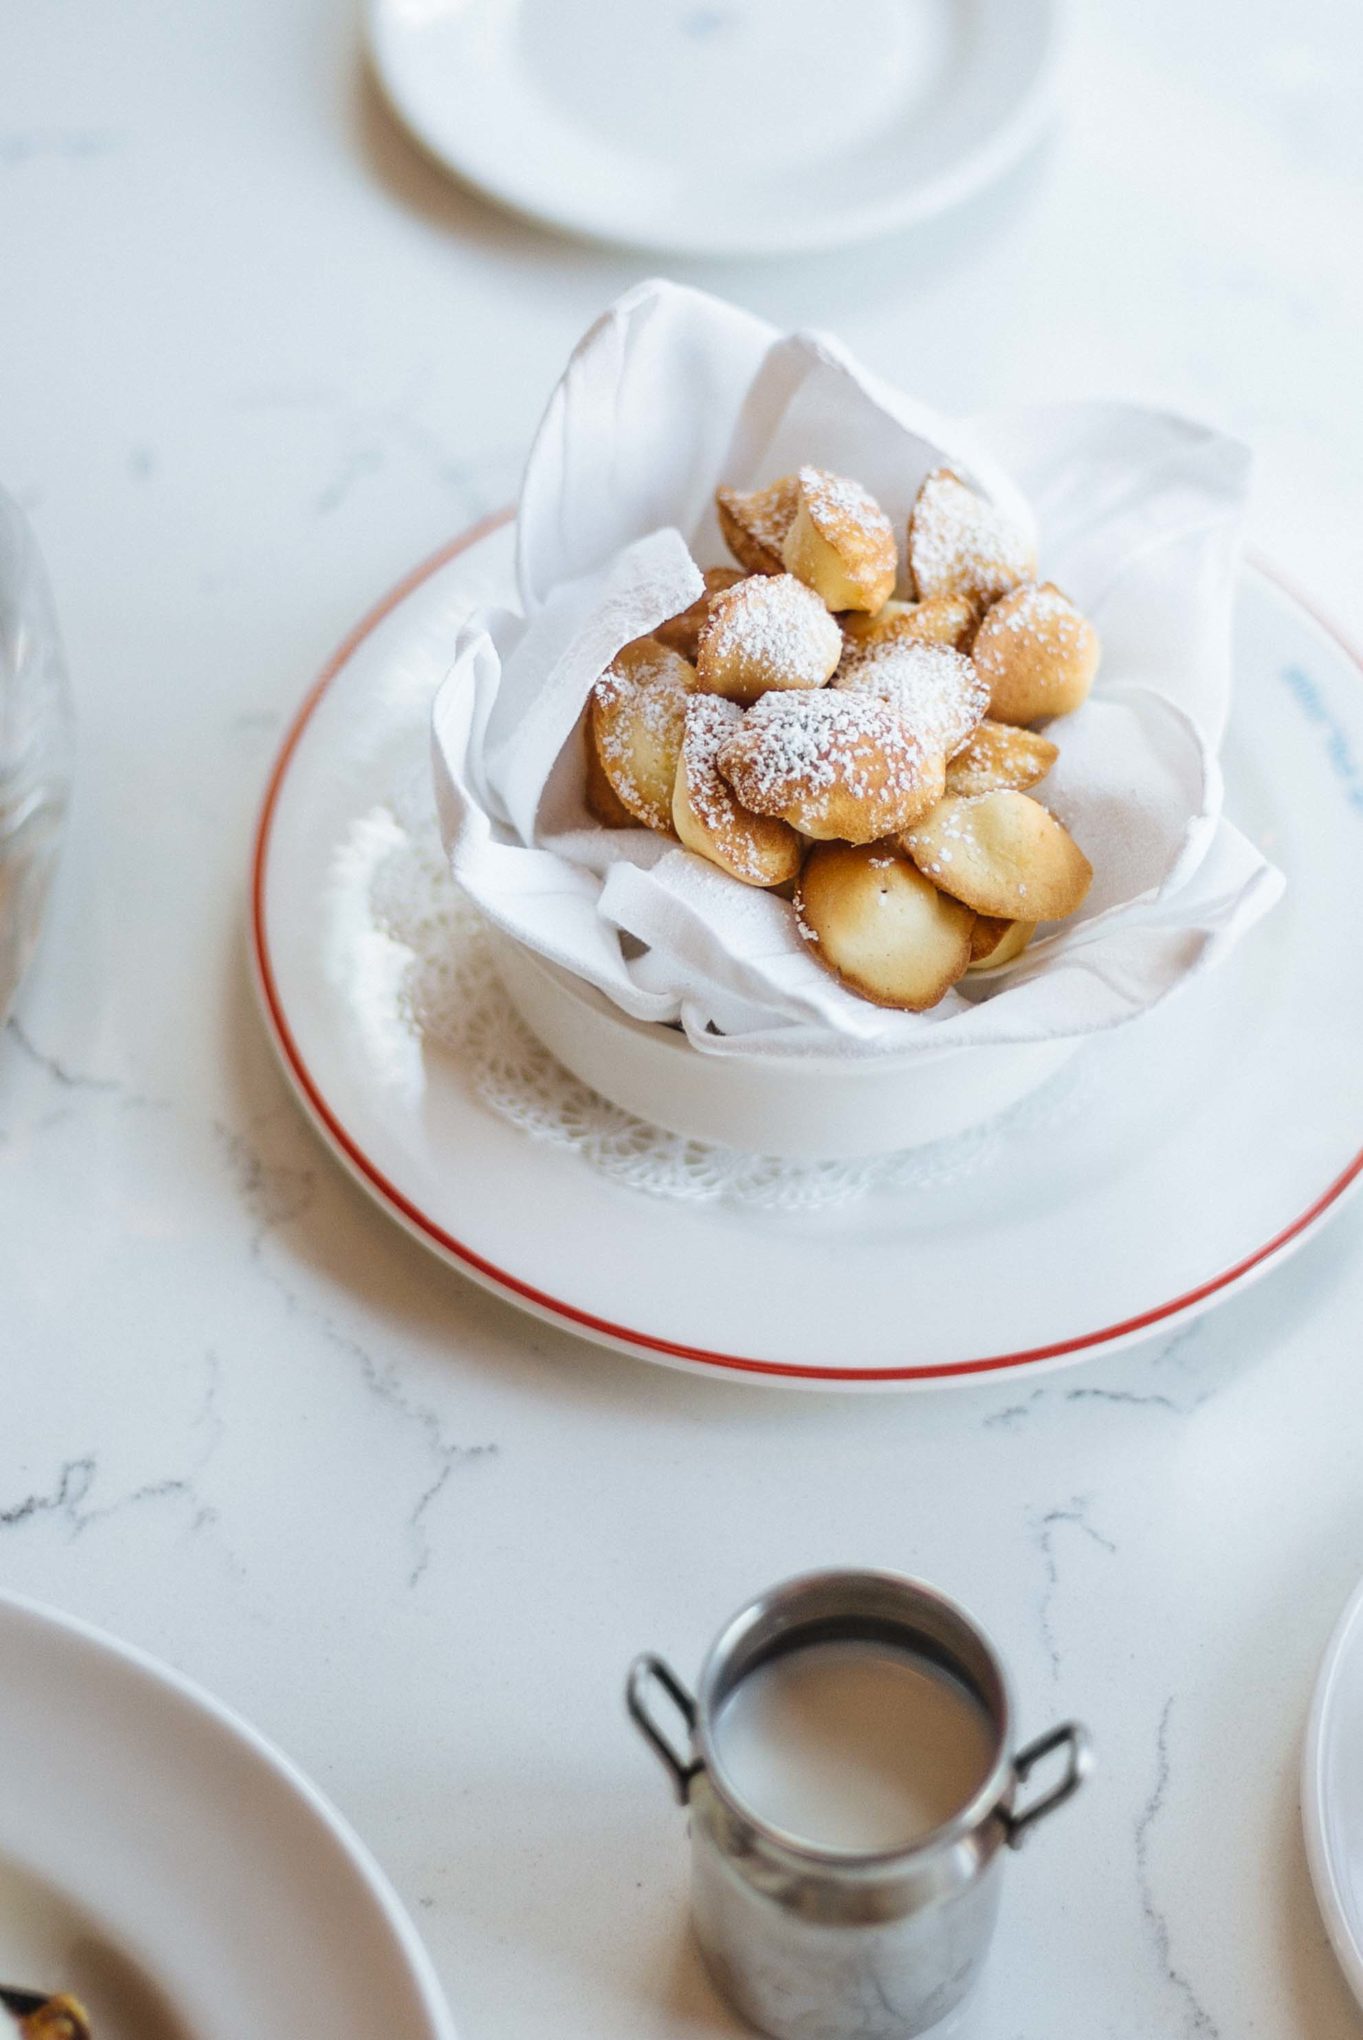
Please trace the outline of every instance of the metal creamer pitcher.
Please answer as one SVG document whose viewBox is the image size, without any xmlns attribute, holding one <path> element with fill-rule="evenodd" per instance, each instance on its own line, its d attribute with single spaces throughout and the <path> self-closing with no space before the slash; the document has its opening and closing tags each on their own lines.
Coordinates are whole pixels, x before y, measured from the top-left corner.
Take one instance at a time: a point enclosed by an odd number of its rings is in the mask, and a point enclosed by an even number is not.
<svg viewBox="0 0 1363 2040">
<path fill-rule="evenodd" d="M 776 2040 L 908 2040 L 935 2027 L 963 2001 L 979 1977 L 995 1923 L 1004 1853 L 1078 1790 L 1090 1763 L 1086 1733 L 1072 1722 L 1015 1751 L 1012 1703 L 1005 1672 L 990 1642 L 963 1611 L 928 1586 L 893 1573 L 831 1570 L 791 1580 L 750 1603 L 722 1631 L 707 1655 L 694 1698 L 660 1657 L 644 1654 L 631 1667 L 626 1695 L 630 1714 L 666 1767 L 690 1816 L 693 1915 L 701 1951 L 720 1991 L 741 2016 Z M 899 1649 L 951 1676 L 977 1705 L 989 1727 L 992 1762 L 982 1785 L 943 1824 L 904 1847 L 866 1855 L 833 1848 L 774 1826 L 744 1802 L 727 1773 L 714 1734 L 720 1709 L 745 1678 L 780 1655 L 825 1642 L 862 1642 Z M 1061 1751 L 1065 1761 L 1056 1782 L 1025 1806 L 1018 1792 L 1037 1764 Z M 660 1688 L 688 1730 L 688 1747 L 680 1750 L 652 1712 Z"/>
</svg>

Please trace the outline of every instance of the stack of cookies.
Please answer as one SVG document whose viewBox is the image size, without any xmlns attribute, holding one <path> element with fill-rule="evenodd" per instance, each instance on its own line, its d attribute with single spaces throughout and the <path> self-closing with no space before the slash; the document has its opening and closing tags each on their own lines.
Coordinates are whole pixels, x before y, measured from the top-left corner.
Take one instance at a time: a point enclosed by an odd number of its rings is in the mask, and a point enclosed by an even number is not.
<svg viewBox="0 0 1363 2040">
<path fill-rule="evenodd" d="M 755 492 L 717 491 L 719 525 L 738 566 L 708 569 L 703 593 L 687 610 L 623 649 L 596 683 L 587 719 L 587 799 L 605 826 L 645 826 L 674 838 L 742 883 L 782 891 L 814 956 L 854 993 L 883 1006 L 918 1012 L 935 1005 L 966 972 L 998 969 L 1022 954 L 1038 923 L 1060 921 L 1081 906 L 1093 873 L 1080 847 L 1034 794 L 1059 752 L 1038 726 L 1079 706 L 1092 687 L 1100 652 L 1095 628 L 1053 584 L 1039 581 L 1029 542 L 948 468 L 928 475 L 910 513 L 902 563 L 892 522 L 858 482 L 811 466 Z"/>
</svg>

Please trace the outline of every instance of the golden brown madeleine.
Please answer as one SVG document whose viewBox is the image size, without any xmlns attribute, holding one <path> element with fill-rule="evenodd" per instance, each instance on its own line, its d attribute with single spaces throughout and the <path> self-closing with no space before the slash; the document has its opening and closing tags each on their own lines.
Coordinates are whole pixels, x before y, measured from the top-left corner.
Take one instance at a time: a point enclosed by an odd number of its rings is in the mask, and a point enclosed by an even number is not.
<svg viewBox="0 0 1363 2040">
<path fill-rule="evenodd" d="M 749 573 L 778 573 L 783 572 L 782 545 L 796 512 L 798 497 L 798 479 L 790 474 L 758 490 L 746 493 L 723 487 L 716 490 L 716 509 L 721 532 L 735 559 Z"/>
<path fill-rule="evenodd" d="M 745 884 L 760 887 L 780 886 L 796 879 L 805 847 L 795 830 L 778 818 L 757 815 L 742 807 L 716 767 L 718 749 L 742 726 L 743 710 L 735 703 L 720 696 L 696 694 L 686 704 L 684 734 L 673 799 L 673 824 L 681 843 Z"/>
<path fill-rule="evenodd" d="M 990 717 L 997 721 L 1021 726 L 1073 711 L 1088 697 L 1099 666 L 1101 648 L 1097 630 L 1054 584 L 1029 582 L 1000 599 L 986 612 L 976 635 L 972 655 L 990 687 Z"/>
<path fill-rule="evenodd" d="M 1035 573 L 1035 560 L 1028 537 L 1017 530 L 997 507 L 980 496 L 947 467 L 934 470 L 923 482 L 910 516 L 908 531 L 908 558 L 916 592 L 921 601 L 944 596 L 963 596 L 982 609 Z"/>
<path fill-rule="evenodd" d="M 881 842 L 858 847 L 837 843 L 817 844 L 805 861 L 796 895 L 797 920 L 812 955 L 850 989 L 878 1005 L 918 1012 L 935 1005 L 964 973 L 970 963 L 973 913 L 932 885 L 896 845 Z"/>
<path fill-rule="evenodd" d="M 741 569 L 719 567 L 704 569 L 705 590 L 688 608 L 658 626 L 653 634 L 658 641 L 694 663 L 696 655 L 699 632 L 709 610 L 712 597 L 745 578 Z"/>
<path fill-rule="evenodd" d="M 806 465 L 798 471 L 798 505 L 782 546 L 782 558 L 787 569 L 815 590 L 830 611 L 878 612 L 892 595 L 899 568 L 894 532 L 888 517 L 860 482 Z"/>
<path fill-rule="evenodd" d="M 595 733 L 595 717 L 589 712 L 583 723 L 583 738 L 585 754 L 585 798 L 588 809 L 597 822 L 608 828 L 623 828 L 639 826 L 636 819 L 618 798 L 600 760 Z"/>
<path fill-rule="evenodd" d="M 743 805 L 756 813 L 776 815 L 812 839 L 867 843 L 900 830 L 927 811 L 940 799 L 944 778 L 941 754 L 930 754 L 889 704 L 872 695 L 819 689 L 769 692 L 748 711 L 741 726 L 719 752 L 719 768 Z"/>
<path fill-rule="evenodd" d="M 903 844 L 917 865 L 939 887 L 980 913 L 1003 920 L 1057 921 L 1076 911 L 1087 895 L 1093 876 L 1091 864 L 1063 826 L 1039 803 L 1020 791 L 1002 790 L 975 797 L 947 796 L 931 814 L 904 833 Z"/>
<path fill-rule="evenodd" d="M 890 703 L 928 750 L 948 760 L 967 743 L 985 714 L 989 691 L 970 658 L 945 645 L 900 637 L 871 655 L 844 659 L 833 684 L 837 690 L 873 695 Z"/>
<path fill-rule="evenodd" d="M 671 834 L 672 796 L 683 733 L 685 703 L 695 686 L 695 671 L 688 661 L 650 637 L 626 645 L 594 685 L 588 716 L 596 757 L 615 796 L 633 818 L 660 833 Z"/>
<path fill-rule="evenodd" d="M 842 652 L 842 636 L 837 623 L 814 592 L 790 574 L 750 576 L 714 597 L 699 634 L 696 664 L 699 689 L 749 706 L 772 688 L 804 688 L 822 686 L 837 665 Z"/>
<path fill-rule="evenodd" d="M 997 969 L 1017 959 L 1025 950 L 1035 931 L 1035 922 L 1011 921 L 981 915 L 976 917 L 971 940 L 971 959 L 969 970 L 971 974 Z"/>
<path fill-rule="evenodd" d="M 974 605 L 962 595 L 948 595 L 920 602 L 889 600 L 874 615 L 850 611 L 841 618 L 845 639 L 844 662 L 851 663 L 860 655 L 877 651 L 902 638 L 946 644 L 957 650 L 967 650 L 980 620 Z"/>
<path fill-rule="evenodd" d="M 22 2040 L 92 2040 L 89 2016 L 79 2001 L 65 1994 L 51 1999 L 17 2021 Z"/>
<path fill-rule="evenodd" d="M 949 794 L 975 795 L 1006 788 L 1025 790 L 1043 780 L 1059 755 L 1058 747 L 1039 733 L 986 719 L 980 723 L 965 746 L 949 761 L 946 772 L 946 789 Z"/>
</svg>

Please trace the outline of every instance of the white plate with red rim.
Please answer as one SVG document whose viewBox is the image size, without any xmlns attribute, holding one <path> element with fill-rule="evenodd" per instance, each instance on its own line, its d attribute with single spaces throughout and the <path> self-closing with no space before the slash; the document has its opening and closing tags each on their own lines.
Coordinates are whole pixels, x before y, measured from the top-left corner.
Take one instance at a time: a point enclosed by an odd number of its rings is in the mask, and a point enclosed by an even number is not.
<svg viewBox="0 0 1363 2040">
<path fill-rule="evenodd" d="M 1053 105 L 1061 0 L 845 0 L 834 10 L 823 0 L 369 0 L 367 34 L 376 73 L 394 110 L 436 161 L 513 210 L 586 237 L 679 253 L 728 256 L 774 254 L 841 246 L 916 224 L 968 198 L 1011 166 L 1043 131 Z"/>
<path fill-rule="evenodd" d="M 1363 691 L 1357 658 L 1266 572 L 1246 569 L 1237 598 L 1235 703 L 1224 755 L 1230 814 L 1287 873 L 1288 894 L 1225 965 L 1137 1024 L 1086 1043 L 1073 1065 L 1083 1083 L 1082 1110 L 1005 1127 L 984 1166 L 960 1178 L 798 1214 L 666 1201 L 613 1184 L 577 1155 L 532 1139 L 478 1103 L 456 1061 L 425 1048 L 398 1083 L 386 1045 L 411 1032 L 394 983 L 361 967 L 354 897 L 339 882 L 366 822 L 424 748 L 424 719 L 461 617 L 474 602 L 506 598 L 511 532 L 505 517 L 476 528 L 418 568 L 354 629 L 303 703 L 276 763 L 256 833 L 250 944 L 266 1024 L 298 1097 L 326 1143 L 382 1208 L 453 1266 L 532 1313 L 640 1357 L 720 1377 L 834 1389 L 921 1386 L 1053 1367 L 1175 1327 L 1273 1267 L 1333 1213 L 1363 1170 L 1363 1064 L 1355 1019 L 1363 1004 L 1363 948 L 1344 937 L 1355 918 L 1353 877 L 1363 845 Z"/>
<path fill-rule="evenodd" d="M 357 1837 L 299 1771 L 236 1716 L 171 1670 L 74 1619 L 16 1597 L 0 1595 L 0 1983 L 74 1996 L 86 2003 L 96 2040 L 241 2040 L 248 2035 L 324 2035 L 336 2040 L 454 2040 L 455 2031 L 429 1960 L 388 1881 Z"/>
</svg>

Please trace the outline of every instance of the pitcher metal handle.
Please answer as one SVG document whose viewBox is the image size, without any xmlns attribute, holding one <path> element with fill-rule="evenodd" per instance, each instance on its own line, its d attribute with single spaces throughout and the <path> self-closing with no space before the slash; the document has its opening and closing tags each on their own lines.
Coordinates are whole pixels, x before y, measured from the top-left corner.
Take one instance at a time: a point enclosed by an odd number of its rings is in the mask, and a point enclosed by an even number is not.
<svg viewBox="0 0 1363 2040">
<path fill-rule="evenodd" d="M 690 1732 L 695 1726 L 696 1710 L 694 1699 L 682 1682 L 663 1659 L 653 1654 L 642 1654 L 631 1665 L 627 1680 L 626 1701 L 630 1716 L 671 1776 L 679 1801 L 687 1803 L 691 1781 L 704 1767 L 699 1761 L 680 1754 L 666 1733 L 656 1722 L 650 1710 L 650 1687 L 661 1686 Z"/>
<path fill-rule="evenodd" d="M 1008 1811 L 1004 1815 L 1007 1842 L 1014 1848 L 1020 1847 L 1031 1829 L 1069 1800 L 1078 1790 L 1092 1769 L 1092 1750 L 1087 1732 L 1079 1723 L 1069 1722 L 1058 1726 L 1029 1745 L 1014 1758 L 1014 1777 L 1019 1786 L 1025 1784 L 1035 1767 L 1058 1749 L 1066 1748 L 1069 1754 L 1065 1769 L 1054 1786 L 1021 1812 Z"/>
</svg>

